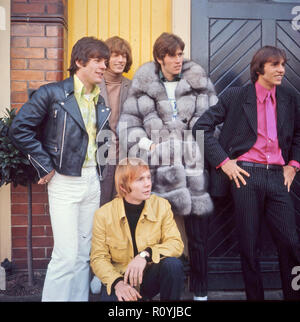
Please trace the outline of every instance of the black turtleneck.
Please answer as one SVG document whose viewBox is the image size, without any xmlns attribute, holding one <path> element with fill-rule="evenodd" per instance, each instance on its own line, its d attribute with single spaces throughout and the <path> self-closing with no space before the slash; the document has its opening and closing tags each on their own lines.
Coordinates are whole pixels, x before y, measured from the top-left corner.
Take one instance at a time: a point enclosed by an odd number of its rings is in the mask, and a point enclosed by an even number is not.
<svg viewBox="0 0 300 322">
<path fill-rule="evenodd" d="M 128 203 L 124 198 L 124 206 L 126 215 L 129 225 L 132 238 L 134 253 L 135 257 L 138 253 L 136 242 L 135 233 L 136 227 L 141 214 L 144 207 L 145 201 L 144 201 L 140 204 L 134 204 Z"/>
</svg>

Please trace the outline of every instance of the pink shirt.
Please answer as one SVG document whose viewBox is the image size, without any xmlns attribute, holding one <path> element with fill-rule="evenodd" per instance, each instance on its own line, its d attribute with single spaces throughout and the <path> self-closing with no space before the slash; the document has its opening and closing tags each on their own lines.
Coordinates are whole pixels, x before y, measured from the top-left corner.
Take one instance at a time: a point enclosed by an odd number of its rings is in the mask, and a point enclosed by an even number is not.
<svg viewBox="0 0 300 322">
<path fill-rule="evenodd" d="M 278 142 L 277 138 L 273 141 L 269 139 L 267 134 L 266 117 L 266 112 L 265 99 L 267 96 L 268 92 L 270 92 L 273 104 L 272 108 L 273 106 L 276 116 L 276 86 L 270 91 L 266 89 L 257 82 L 255 84 L 257 100 L 257 139 L 255 143 L 250 150 L 237 158 L 237 160 L 241 161 L 245 161 L 265 164 L 269 164 L 284 165 L 285 163 Z M 294 166 L 300 168 L 300 164 L 296 161 L 293 160 L 289 162 L 289 165 Z M 218 168 L 227 162 L 230 158 L 226 158 L 217 168 Z"/>
</svg>

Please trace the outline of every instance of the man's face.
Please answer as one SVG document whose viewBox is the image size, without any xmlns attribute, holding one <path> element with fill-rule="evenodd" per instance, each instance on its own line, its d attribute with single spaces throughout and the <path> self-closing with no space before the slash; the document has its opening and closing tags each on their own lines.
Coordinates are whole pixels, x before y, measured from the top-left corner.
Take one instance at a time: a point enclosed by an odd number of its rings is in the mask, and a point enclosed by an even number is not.
<svg viewBox="0 0 300 322">
<path fill-rule="evenodd" d="M 126 194 L 125 199 L 128 202 L 134 204 L 140 204 L 141 202 L 150 198 L 152 185 L 151 179 L 151 175 L 149 170 L 145 170 L 130 184 L 131 192 Z"/>
<path fill-rule="evenodd" d="M 106 68 L 106 63 L 105 65 L 106 60 L 104 58 L 98 59 L 100 58 L 91 58 L 84 67 L 79 61 L 76 61 L 76 63 L 79 68 L 76 73 L 76 74 L 83 83 L 87 89 L 93 88 L 95 85 L 101 83 L 101 82 L 103 78 L 103 74 Z"/>
<path fill-rule="evenodd" d="M 170 81 L 174 79 L 174 77 L 180 73 L 182 69 L 183 59 L 183 51 L 179 48 L 177 48 L 177 49 L 174 56 L 170 56 L 169 54 L 166 55 L 163 60 L 158 59 L 158 61 L 161 67 L 162 72 L 165 78 Z"/>
<path fill-rule="evenodd" d="M 127 61 L 127 59 L 126 54 L 121 55 L 114 52 L 112 52 L 109 60 L 109 64 L 108 69 L 114 73 L 117 74 L 122 74 L 124 71 Z"/>
<path fill-rule="evenodd" d="M 285 73 L 285 63 L 284 59 L 280 58 L 282 59 L 274 59 L 269 61 L 265 63 L 264 68 L 264 74 L 258 74 L 258 83 L 267 89 L 271 89 L 275 86 L 281 84 L 283 77 Z"/>
</svg>

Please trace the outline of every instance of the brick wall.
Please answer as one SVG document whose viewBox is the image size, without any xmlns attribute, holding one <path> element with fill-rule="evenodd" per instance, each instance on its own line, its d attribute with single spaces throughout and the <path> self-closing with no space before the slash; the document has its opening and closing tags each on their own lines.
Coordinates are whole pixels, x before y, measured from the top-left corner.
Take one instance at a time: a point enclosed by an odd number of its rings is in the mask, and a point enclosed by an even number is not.
<svg viewBox="0 0 300 322">
<path fill-rule="evenodd" d="M 11 107 L 20 108 L 28 98 L 28 90 L 35 89 L 46 83 L 62 80 L 66 62 L 67 38 L 66 22 L 67 18 L 67 0 L 11 0 Z M 33 237 L 32 241 L 33 247 L 33 268 L 38 269 L 45 269 L 50 259 L 53 243 L 47 200 L 46 187 L 35 184 L 33 188 Z M 27 267 L 26 246 L 27 218 L 27 188 L 20 186 L 12 189 L 12 260 L 16 269 L 23 269 Z"/>
</svg>

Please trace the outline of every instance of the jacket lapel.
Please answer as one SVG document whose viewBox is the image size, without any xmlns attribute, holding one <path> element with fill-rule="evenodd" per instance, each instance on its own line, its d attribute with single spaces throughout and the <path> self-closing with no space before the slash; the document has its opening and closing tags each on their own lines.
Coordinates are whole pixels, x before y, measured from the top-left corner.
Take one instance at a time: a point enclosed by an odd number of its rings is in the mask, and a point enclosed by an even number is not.
<svg viewBox="0 0 300 322">
<path fill-rule="evenodd" d="M 276 99 L 277 123 L 277 133 L 279 133 L 284 122 L 285 116 L 286 118 L 286 113 L 288 112 L 288 108 L 287 103 L 288 102 L 287 97 L 286 97 L 284 92 L 280 86 L 279 85 L 276 89 Z"/>
<path fill-rule="evenodd" d="M 74 81 L 73 77 L 69 77 L 64 83 L 64 90 L 66 99 L 65 101 L 60 103 L 63 109 L 69 113 L 70 115 L 81 128 L 86 132 L 85 124 L 84 123 L 78 104 L 74 94 Z"/>
<path fill-rule="evenodd" d="M 256 135 L 257 133 L 257 104 L 256 95 L 255 86 L 251 84 L 251 85 L 248 86 L 246 94 L 246 100 L 244 104 L 243 103 L 243 108 L 248 120 L 251 127 L 255 133 Z"/>
</svg>

